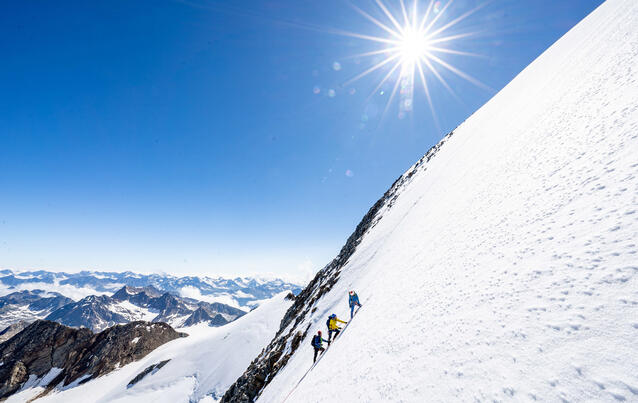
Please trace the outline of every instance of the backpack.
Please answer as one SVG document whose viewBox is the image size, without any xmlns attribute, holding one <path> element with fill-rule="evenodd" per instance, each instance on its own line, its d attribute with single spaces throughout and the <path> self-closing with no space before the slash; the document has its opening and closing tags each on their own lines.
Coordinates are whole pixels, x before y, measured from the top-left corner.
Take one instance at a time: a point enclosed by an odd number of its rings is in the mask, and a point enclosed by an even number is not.
<svg viewBox="0 0 638 403">
<path fill-rule="evenodd" d="M 330 330 L 330 320 L 332 319 L 328 318 L 326 322 L 326 325 L 329 330 Z"/>
<path fill-rule="evenodd" d="M 320 343 L 320 341 L 316 339 L 320 336 L 316 335 L 312 338 L 311 345 L 314 347 L 319 345 Z"/>
</svg>

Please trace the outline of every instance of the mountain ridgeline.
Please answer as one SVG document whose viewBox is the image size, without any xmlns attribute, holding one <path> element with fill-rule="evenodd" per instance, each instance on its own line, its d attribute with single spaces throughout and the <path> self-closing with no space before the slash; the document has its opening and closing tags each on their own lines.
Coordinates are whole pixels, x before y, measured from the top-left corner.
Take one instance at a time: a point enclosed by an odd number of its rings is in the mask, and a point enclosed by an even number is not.
<svg viewBox="0 0 638 403">
<path fill-rule="evenodd" d="M 246 278 L 226 279 L 217 278 L 181 277 L 154 275 L 138 275 L 131 273 L 86 272 L 70 274 L 41 271 L 14 273 L 8 270 L 0 270 L 0 287 L 8 285 L 8 294 L 0 297 L 0 330 L 21 321 L 29 323 L 39 319 L 45 319 L 76 327 L 86 327 L 94 331 L 100 331 L 110 326 L 139 320 L 170 323 L 174 327 L 191 326 L 205 321 L 212 326 L 219 326 L 234 320 L 253 308 L 262 300 L 268 299 L 280 292 L 290 290 L 297 293 L 301 290 L 299 286 L 279 280 L 266 280 Z M 95 294 L 84 296 L 92 290 Z M 78 301 L 77 294 L 83 295 Z"/>
<path fill-rule="evenodd" d="M 255 360 L 250 365 L 245 372 L 228 390 L 224 395 L 221 401 L 227 403 L 255 401 L 259 394 L 286 364 L 290 358 L 309 336 L 310 324 L 304 325 L 304 319 L 316 311 L 316 304 L 339 280 L 341 271 L 355 251 L 368 231 L 382 218 L 383 214 L 391 208 L 405 186 L 409 183 L 415 174 L 426 170 L 429 162 L 453 135 L 454 132 L 450 132 L 403 175 L 399 177 L 377 202 L 370 208 L 342 248 L 338 256 L 316 274 L 312 281 L 302 290 L 284 316 L 280 324 L 279 330 L 274 338 Z"/>
<path fill-rule="evenodd" d="M 87 329 L 75 329 L 51 321 L 37 320 L 16 335 L 0 345 L 0 399 L 9 396 L 22 388 L 43 387 L 43 395 L 56 386 L 62 387 L 86 382 L 143 357 L 164 343 L 188 335 L 176 331 L 164 323 L 134 322 L 123 325 L 114 326 L 96 334 Z"/>
</svg>

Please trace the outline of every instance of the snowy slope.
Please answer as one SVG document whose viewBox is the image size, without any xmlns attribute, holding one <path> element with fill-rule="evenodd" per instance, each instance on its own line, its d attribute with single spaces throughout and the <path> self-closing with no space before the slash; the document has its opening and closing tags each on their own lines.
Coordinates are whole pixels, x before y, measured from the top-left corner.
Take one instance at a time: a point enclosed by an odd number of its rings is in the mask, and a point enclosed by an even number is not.
<svg viewBox="0 0 638 403">
<path fill-rule="evenodd" d="M 420 166 L 400 192 L 392 207 L 378 213 L 383 217 L 366 234 L 342 271 L 335 286 L 313 306 L 317 309 L 296 326 L 302 333 L 310 323 L 307 337 L 259 397 L 259 402 L 296 402 L 533 400 L 562 401 L 638 401 L 638 2 L 634 0 L 609 0 L 549 49 L 496 96 L 458 128 L 432 160 Z M 347 318 L 347 289 L 356 288 L 364 305 L 341 339 L 331 346 L 323 360 L 298 384 L 313 361 L 309 335 L 325 328 L 325 316 L 332 311 Z"/>
<path fill-rule="evenodd" d="M 71 389 L 53 394 L 38 400 L 44 402 L 86 402 L 89 395 L 91 402 L 165 402 L 169 403 L 211 400 L 213 396 L 221 395 L 234 380 L 240 375 L 250 362 L 274 335 L 278 327 L 280 319 L 291 304 L 290 300 L 285 299 L 286 292 L 277 295 L 246 315 L 223 327 L 213 328 L 204 324 L 183 329 L 191 335 L 163 345 L 140 361 L 132 363 L 112 373 Z M 148 367 L 168 359 L 172 360 L 159 370 L 148 375 L 131 387 L 126 388 L 130 381 Z M 21 396 L 17 395 L 12 397 L 18 402 Z"/>
</svg>

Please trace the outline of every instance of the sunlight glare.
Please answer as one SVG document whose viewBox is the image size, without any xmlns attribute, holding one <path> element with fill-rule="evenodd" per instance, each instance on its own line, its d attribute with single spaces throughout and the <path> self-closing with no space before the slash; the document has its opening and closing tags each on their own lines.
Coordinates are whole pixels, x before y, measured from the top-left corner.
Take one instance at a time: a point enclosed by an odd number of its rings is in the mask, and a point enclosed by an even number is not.
<svg viewBox="0 0 638 403">
<path fill-rule="evenodd" d="M 387 22 L 382 21 L 353 4 L 350 5 L 361 15 L 386 33 L 386 38 L 367 34 L 347 32 L 341 32 L 341 34 L 381 44 L 383 47 L 355 56 L 360 57 L 383 55 L 382 59 L 346 82 L 345 87 L 375 71 L 382 69 L 389 69 L 367 99 L 369 99 L 379 91 L 383 85 L 394 77 L 393 90 L 386 104 L 385 111 L 388 110 L 396 94 L 399 93 L 399 110 L 398 117 L 402 118 L 413 109 L 415 79 L 420 80 L 433 116 L 436 121 L 430 89 L 430 74 L 435 78 L 455 97 L 456 96 L 438 69 L 442 68 L 480 87 L 487 88 L 484 84 L 442 59 L 442 54 L 468 56 L 478 56 L 474 54 L 444 47 L 475 33 L 456 33 L 449 35 L 446 31 L 465 19 L 482 7 L 485 3 L 444 24 L 439 23 L 453 1 L 451 0 L 442 5 L 441 1 L 429 0 L 427 7 L 419 8 L 419 0 L 413 0 L 410 8 L 406 7 L 404 0 L 399 0 L 400 12 L 395 14 L 384 4 L 383 0 L 374 0 Z M 422 8 L 425 12 L 419 13 Z"/>
</svg>

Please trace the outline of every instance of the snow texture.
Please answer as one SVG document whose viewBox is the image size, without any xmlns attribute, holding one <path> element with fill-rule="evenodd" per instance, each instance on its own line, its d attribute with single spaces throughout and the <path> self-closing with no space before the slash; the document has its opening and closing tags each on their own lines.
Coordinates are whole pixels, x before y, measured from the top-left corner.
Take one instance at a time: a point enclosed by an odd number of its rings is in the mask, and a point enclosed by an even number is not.
<svg viewBox="0 0 638 403">
<path fill-rule="evenodd" d="M 141 360 L 127 365 L 111 373 L 78 386 L 62 391 L 56 391 L 36 402 L 47 402 L 82 403 L 86 402 L 87 396 L 91 396 L 91 402 L 147 402 L 161 403 L 196 402 L 206 398 L 217 400 L 245 369 L 251 361 L 275 334 L 281 318 L 292 302 L 285 299 L 288 291 L 277 295 L 254 310 L 233 322 L 221 327 L 213 327 L 203 324 L 183 329 L 189 333 L 189 337 L 178 339 L 161 346 Z M 171 360 L 161 368 L 148 374 L 134 385 L 127 387 L 130 381 L 147 368 L 165 360 Z"/>
<path fill-rule="evenodd" d="M 638 2 L 634 0 L 609 0 L 564 36 L 456 130 L 433 159 L 417 168 L 394 202 L 364 238 L 340 275 L 339 282 L 316 304 L 318 310 L 297 328 L 311 327 L 300 347 L 260 395 L 258 402 L 505 401 L 638 401 Z M 347 290 L 356 289 L 364 305 L 346 331 L 327 351 L 321 362 L 299 383 L 313 361 L 308 337 L 325 327 L 325 317 L 332 312 L 347 318 Z"/>
</svg>

